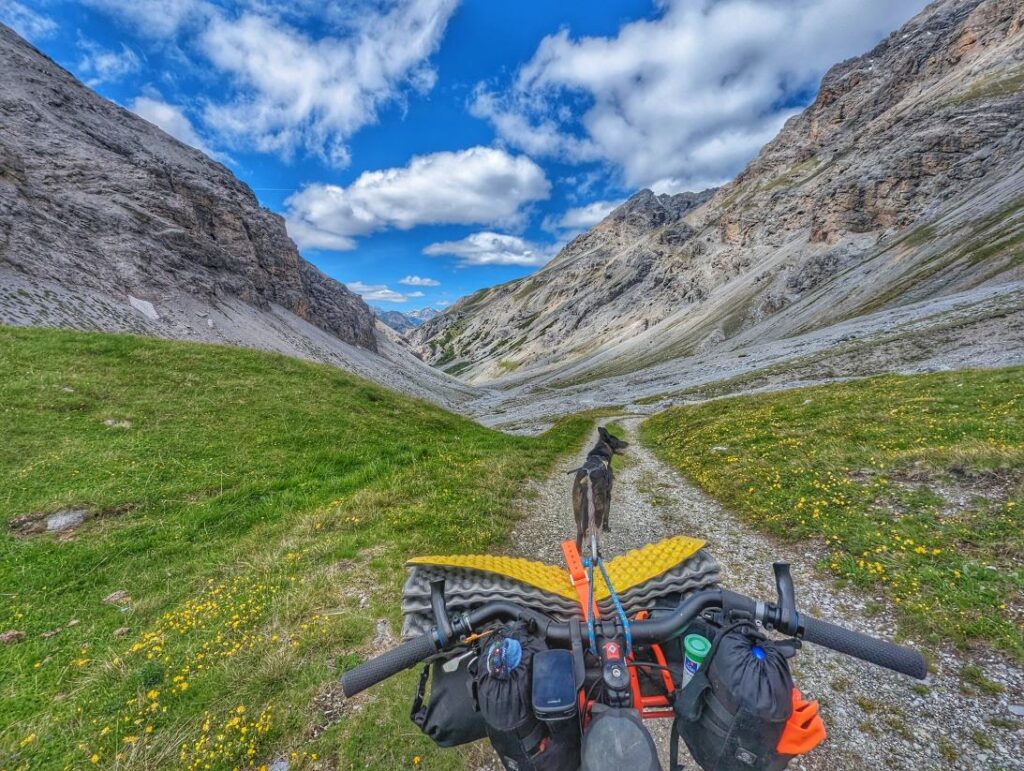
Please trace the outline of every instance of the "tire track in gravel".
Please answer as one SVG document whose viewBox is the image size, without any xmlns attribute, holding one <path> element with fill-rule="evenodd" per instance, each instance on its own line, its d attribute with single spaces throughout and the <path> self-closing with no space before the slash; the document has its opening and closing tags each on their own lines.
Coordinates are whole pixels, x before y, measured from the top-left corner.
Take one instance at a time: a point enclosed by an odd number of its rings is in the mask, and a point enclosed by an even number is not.
<svg viewBox="0 0 1024 771">
<path fill-rule="evenodd" d="M 962 693 L 959 658 L 955 651 L 932 651 L 935 672 L 924 684 L 816 646 L 806 645 L 791 664 L 800 690 L 820 700 L 829 739 L 805 758 L 797 758 L 789 768 L 817 771 L 845 769 L 1024 769 L 1024 720 L 1010 712 L 1010 705 L 1024 703 L 1024 672 L 994 654 L 972 653 L 972 663 L 981 666 L 986 677 L 1003 688 L 1000 694 Z M 756 531 L 666 466 L 637 441 L 637 429 L 643 417 L 625 416 L 614 420 L 627 431 L 631 444 L 624 463 L 616 472 L 610 519 L 612 532 L 602 534 L 602 549 L 608 558 L 677 533 L 703 538 L 721 566 L 723 586 L 757 598 L 774 599 L 775 591 L 771 563 L 780 559 L 791 562 L 799 607 L 810 614 L 889 640 L 895 631 L 894 615 L 883 599 L 840 591 L 832 580 L 813 569 L 823 553 L 814 543 L 784 544 Z M 511 534 L 508 553 L 562 565 L 560 542 L 576 536 L 571 504 L 571 479 L 562 471 L 581 465 L 593 441 L 534 489 L 524 506 L 525 515 Z M 649 722 L 661 752 L 666 751 L 671 721 L 661 720 Z M 488 767 L 477 754 L 477 768 Z M 869 616 L 868 608 L 882 611 Z M 986 721 L 995 717 L 999 726 Z"/>
</svg>

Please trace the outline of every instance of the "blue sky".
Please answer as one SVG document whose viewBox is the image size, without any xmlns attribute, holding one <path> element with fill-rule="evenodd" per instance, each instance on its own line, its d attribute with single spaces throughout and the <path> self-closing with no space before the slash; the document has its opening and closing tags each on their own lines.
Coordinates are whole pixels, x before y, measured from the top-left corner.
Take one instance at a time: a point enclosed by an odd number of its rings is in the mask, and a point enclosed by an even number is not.
<svg viewBox="0 0 1024 771">
<path fill-rule="evenodd" d="M 866 50 L 924 6 L 924 0 L 523 0 L 512 4 L 486 0 L 87 0 L 0 0 L 0 17 L 97 91 L 223 161 L 253 188 L 263 204 L 287 217 L 289 231 L 306 257 L 383 309 L 446 305 L 466 293 L 530 273 L 629 194 L 648 186 L 661 193 L 700 189 L 727 181 L 778 131 L 785 119 L 810 102 L 828 65 Z"/>
</svg>

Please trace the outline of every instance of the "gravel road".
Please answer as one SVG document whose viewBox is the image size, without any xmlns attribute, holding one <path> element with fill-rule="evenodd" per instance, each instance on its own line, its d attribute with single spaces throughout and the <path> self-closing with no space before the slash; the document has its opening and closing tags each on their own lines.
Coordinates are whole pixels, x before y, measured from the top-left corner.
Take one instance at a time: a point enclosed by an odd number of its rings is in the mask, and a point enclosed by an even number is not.
<svg viewBox="0 0 1024 771">
<path fill-rule="evenodd" d="M 802 691 L 820 700 L 829 738 L 822 746 L 789 766 L 798 769 L 1024 769 L 1024 719 L 1010 707 L 1024 705 L 1024 671 L 994 654 L 930 649 L 934 672 L 924 684 L 809 644 L 794 660 L 794 677 Z M 771 562 L 782 559 L 792 563 L 799 608 L 816 616 L 888 639 L 895 630 L 894 616 L 881 597 L 863 596 L 837 589 L 831 579 L 813 568 L 821 553 L 814 544 L 784 544 L 758 533 L 684 480 L 638 443 L 636 430 L 642 418 L 634 416 L 615 420 L 628 431 L 631 446 L 622 469 L 616 475 L 611 514 L 612 532 L 603 535 L 602 550 L 609 557 L 676 533 L 703 538 L 721 565 L 723 585 L 755 597 L 773 598 L 775 593 Z M 512 534 L 509 552 L 561 565 L 560 541 L 575 535 L 570 498 L 570 478 L 561 472 L 581 463 L 585 450 L 578 458 L 568 459 L 549 479 L 535 486 L 525 505 L 527 513 Z M 960 672 L 965 658 L 984 673 L 990 695 L 964 682 Z M 669 721 L 652 721 L 656 740 L 667 747 Z M 475 766 L 483 770 L 491 767 L 482 748 L 471 752 Z"/>
</svg>

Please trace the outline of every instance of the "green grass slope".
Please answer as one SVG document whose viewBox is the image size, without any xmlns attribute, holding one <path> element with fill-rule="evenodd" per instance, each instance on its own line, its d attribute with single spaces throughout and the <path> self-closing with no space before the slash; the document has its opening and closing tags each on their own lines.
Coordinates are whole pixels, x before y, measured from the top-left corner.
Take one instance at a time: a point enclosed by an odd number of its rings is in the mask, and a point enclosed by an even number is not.
<svg viewBox="0 0 1024 771">
<path fill-rule="evenodd" d="M 544 474 L 560 454 L 579 446 L 590 424 L 583 418 L 567 419 L 539 439 L 504 435 L 335 370 L 261 352 L 101 334 L 0 328 L 0 632 L 22 631 L 24 640 L 0 646 L 0 768 L 256 768 L 281 756 L 292 758 L 292 768 L 398 768 L 422 754 L 432 768 L 458 767 L 459 756 L 437 752 L 407 721 L 412 673 L 347 704 L 334 684 L 340 673 L 373 651 L 378 619 L 386 618 L 397 632 L 403 559 L 415 553 L 474 552 L 498 545 L 515 519 L 510 504 L 526 478 Z M 30 533 L 38 517 L 64 509 L 85 509 L 89 518 L 72 533 Z M 120 589 L 131 599 L 103 602 Z"/>
<path fill-rule="evenodd" d="M 641 434 L 666 461 L 757 526 L 785 539 L 817 539 L 824 547 L 822 566 L 841 578 L 882 593 L 900 608 L 904 632 L 967 645 L 979 642 L 994 645 L 1024 660 L 1024 512 L 1024 367 L 992 371 L 965 371 L 907 377 L 888 376 L 778 393 L 725 399 L 668 411 L 646 421 Z"/>
</svg>

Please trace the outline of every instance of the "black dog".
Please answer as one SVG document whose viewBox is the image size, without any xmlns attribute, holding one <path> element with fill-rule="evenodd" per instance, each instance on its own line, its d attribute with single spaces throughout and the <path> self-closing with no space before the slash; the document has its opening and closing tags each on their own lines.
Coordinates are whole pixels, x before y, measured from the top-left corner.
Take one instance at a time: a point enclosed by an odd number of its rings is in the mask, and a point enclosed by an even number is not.
<svg viewBox="0 0 1024 771">
<path fill-rule="evenodd" d="M 599 436 L 597 444 L 590 451 L 583 466 L 568 472 L 576 475 L 573 483 L 572 496 L 577 533 L 576 543 L 577 549 L 581 551 L 585 535 L 593 528 L 595 536 L 599 527 L 606 532 L 610 530 L 609 523 L 610 502 L 613 483 L 612 458 L 614 454 L 623 454 L 628 443 L 613 436 L 603 426 L 598 429 Z"/>
</svg>

